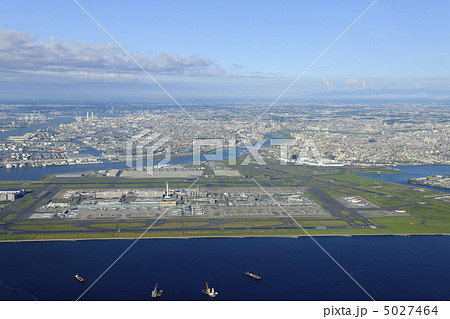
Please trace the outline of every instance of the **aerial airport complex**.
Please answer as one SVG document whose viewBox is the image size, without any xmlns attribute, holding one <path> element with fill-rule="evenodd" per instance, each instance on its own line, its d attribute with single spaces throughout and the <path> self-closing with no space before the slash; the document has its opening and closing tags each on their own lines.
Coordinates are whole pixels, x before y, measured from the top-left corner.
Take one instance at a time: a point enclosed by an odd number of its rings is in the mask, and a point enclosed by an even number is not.
<svg viewBox="0 0 450 319">
<path fill-rule="evenodd" d="M 5 106 L 0 123 L 5 137 L 0 142 L 0 172 L 5 173 L 44 171 L 33 180 L 23 181 L 15 177 L 10 181 L 0 181 L 0 240 L 118 239 L 143 237 L 278 236 L 331 235 L 450 234 L 448 211 L 450 195 L 441 188 L 447 187 L 449 162 L 448 133 L 450 115 L 445 107 L 403 104 L 394 106 L 313 106 L 300 104 L 281 106 L 249 128 L 247 124 L 253 119 L 258 107 L 237 105 L 192 107 L 190 111 L 202 126 L 200 130 L 187 118 L 174 119 L 172 106 L 140 105 L 124 108 L 109 106 L 42 106 L 42 112 L 26 114 L 24 106 Z M 425 164 L 442 165 L 442 174 L 435 176 L 417 176 L 401 184 L 374 178 L 379 174 L 395 174 L 403 172 L 395 165 L 421 165 Z M 219 142 L 221 151 L 240 152 L 233 161 L 227 158 L 202 160 L 194 165 L 193 155 L 200 142 L 202 155 L 218 153 L 218 145 L 205 143 L 212 139 Z M 150 148 L 155 161 L 164 159 L 170 151 L 171 158 L 183 157 L 187 160 L 149 165 L 143 158 Z M 160 142 L 155 150 L 150 143 L 140 149 L 135 142 L 142 146 L 146 138 L 142 133 L 144 128 L 149 135 L 158 133 Z M 27 129 L 44 126 L 21 135 L 14 133 L 18 129 Z M 130 155 L 135 161 L 128 165 Z"/>
</svg>

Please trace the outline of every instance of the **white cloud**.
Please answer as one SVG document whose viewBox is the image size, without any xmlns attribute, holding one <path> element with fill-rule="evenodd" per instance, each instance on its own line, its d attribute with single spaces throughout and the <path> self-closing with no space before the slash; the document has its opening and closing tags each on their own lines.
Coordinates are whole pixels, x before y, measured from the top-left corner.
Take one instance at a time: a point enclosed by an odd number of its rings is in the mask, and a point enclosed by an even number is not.
<svg viewBox="0 0 450 319">
<path fill-rule="evenodd" d="M 369 87 L 366 82 L 367 81 L 359 81 L 353 78 L 346 79 L 348 80 L 343 81 L 341 85 L 342 89 L 347 90 L 360 90 L 369 89 Z"/>
<path fill-rule="evenodd" d="M 371 90 L 378 90 L 382 89 L 382 87 L 378 85 L 373 83 L 369 83 L 364 80 L 358 80 L 354 78 L 350 78 L 343 81 L 339 83 L 333 85 L 330 81 L 325 78 L 322 78 L 322 84 L 326 87 L 327 91 L 348 91 Z"/>
<path fill-rule="evenodd" d="M 325 78 L 322 78 L 322 83 L 326 88 L 329 91 L 334 91 L 336 89 L 335 86 L 331 85 L 331 82 Z"/>
<path fill-rule="evenodd" d="M 86 76 L 117 78 L 141 76 L 143 72 L 119 47 L 109 44 L 92 44 L 85 42 L 76 42 L 72 43 L 60 42 L 52 37 L 49 42 L 37 42 L 35 35 L 11 30 L 1 29 L 0 34 L 0 70 L 6 70 L 16 72 L 42 72 L 46 74 L 60 74 Z M 133 54 L 134 58 L 149 72 L 153 74 L 170 75 L 205 76 L 231 76 L 228 72 L 215 63 L 213 59 L 197 56 L 182 57 L 161 51 L 157 56 L 149 57 L 139 54 Z"/>
</svg>

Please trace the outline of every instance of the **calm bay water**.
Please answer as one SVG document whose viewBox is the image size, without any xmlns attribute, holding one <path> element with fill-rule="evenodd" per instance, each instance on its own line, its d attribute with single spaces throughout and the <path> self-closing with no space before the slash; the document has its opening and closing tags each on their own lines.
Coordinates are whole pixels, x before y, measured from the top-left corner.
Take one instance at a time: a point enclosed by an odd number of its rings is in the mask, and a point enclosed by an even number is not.
<svg viewBox="0 0 450 319">
<path fill-rule="evenodd" d="M 219 292 L 217 300 L 368 300 L 367 296 L 351 281 L 347 275 L 308 238 L 242 238 L 178 239 L 159 239 L 141 240 L 118 262 L 110 270 L 95 286 L 83 296 L 82 300 L 150 300 L 150 294 L 156 281 L 165 292 L 160 300 L 209 300 L 201 291 L 206 281 Z M 358 237 L 322 237 L 316 238 L 346 270 L 377 300 L 450 300 L 448 265 L 450 261 L 450 236 L 362 236 Z M 74 300 L 131 244 L 129 240 L 100 241 L 0 243 L 0 300 Z M 243 275 L 246 270 L 262 275 L 262 280 L 258 281 Z M 87 282 L 83 285 L 74 279 L 75 272 L 84 277 Z"/>
<path fill-rule="evenodd" d="M 110 162 L 105 160 L 103 164 L 70 165 L 62 166 L 32 167 L 7 169 L 0 169 L 0 181 L 34 181 L 39 179 L 46 175 L 54 174 L 75 173 L 79 173 L 87 171 L 97 170 L 120 169 L 127 169 L 126 162 Z M 193 156 L 192 156 L 175 157 L 170 160 L 171 165 L 193 163 Z M 241 148 L 236 148 L 236 156 L 239 157 L 247 149 Z M 229 154 L 227 150 L 223 150 L 224 159 L 229 159 Z M 158 164 L 161 159 L 154 159 L 154 165 Z M 201 161 L 205 161 L 206 159 L 204 155 L 201 155 Z M 132 167 L 136 167 L 135 162 Z"/>
<path fill-rule="evenodd" d="M 385 181 L 397 183 L 417 187 L 436 190 L 444 192 L 450 192 L 450 190 L 436 188 L 432 187 L 413 184 L 410 184 L 406 182 L 408 179 L 421 177 L 441 175 L 450 175 L 450 165 L 405 165 L 403 166 L 397 166 L 393 167 L 404 171 L 404 173 L 388 174 L 380 174 L 358 175 L 360 176 L 377 179 Z"/>
<path fill-rule="evenodd" d="M 33 133 L 40 129 L 44 130 L 48 128 L 48 127 L 59 126 L 59 124 L 67 124 L 73 122 L 75 119 L 72 117 L 58 117 L 58 118 L 50 120 L 43 124 L 36 125 L 30 126 L 32 127 L 17 128 L 10 131 L 0 132 L 0 141 L 5 141 L 7 140 L 9 136 L 19 136 L 23 135 L 27 133 Z"/>
<path fill-rule="evenodd" d="M 34 167 L 6 169 L 0 169 L 0 181 L 33 181 L 41 179 L 43 176 L 53 174 L 76 173 L 95 170 L 122 169 L 127 169 L 126 162 L 110 162 L 105 159 L 103 164 L 72 165 L 60 166 Z M 186 164 L 193 163 L 193 155 L 177 157 L 171 158 L 169 165 Z M 223 159 L 228 160 L 226 159 L 237 157 L 238 159 L 241 155 L 248 150 L 245 148 L 236 148 L 236 154 L 231 153 L 227 150 L 223 150 Z M 207 161 L 207 158 L 202 154 L 200 158 L 201 161 Z M 161 161 L 161 159 L 154 159 L 154 166 Z M 93 152 L 89 152 L 95 156 L 99 156 Z M 213 154 L 208 154 L 205 156 L 214 156 L 214 152 Z M 265 143 L 263 147 L 264 147 L 269 143 Z M 136 167 L 135 162 L 132 167 Z"/>
</svg>

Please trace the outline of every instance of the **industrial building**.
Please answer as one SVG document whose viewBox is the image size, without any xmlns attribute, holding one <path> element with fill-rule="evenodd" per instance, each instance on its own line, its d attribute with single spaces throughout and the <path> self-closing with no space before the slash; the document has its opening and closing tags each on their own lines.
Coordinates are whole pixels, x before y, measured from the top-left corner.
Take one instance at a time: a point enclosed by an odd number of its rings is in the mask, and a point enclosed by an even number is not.
<svg viewBox="0 0 450 319">
<path fill-rule="evenodd" d="M 18 198 L 24 196 L 26 192 L 25 189 L 22 189 L 18 190 L 0 190 L 0 201 L 14 201 Z"/>
</svg>

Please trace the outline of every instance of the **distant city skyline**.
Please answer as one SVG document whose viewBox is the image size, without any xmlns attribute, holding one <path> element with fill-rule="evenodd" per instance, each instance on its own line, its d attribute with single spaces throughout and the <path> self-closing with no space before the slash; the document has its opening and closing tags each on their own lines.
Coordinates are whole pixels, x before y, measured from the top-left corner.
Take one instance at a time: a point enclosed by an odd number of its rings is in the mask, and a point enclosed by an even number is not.
<svg viewBox="0 0 450 319">
<path fill-rule="evenodd" d="M 94 1 L 78 0 L 80 4 L 178 100 L 221 101 L 273 101 L 374 1 L 255 1 L 249 2 L 229 1 L 225 3 L 206 1 L 175 2 L 153 1 Z M 146 102 L 171 100 L 73 1 L 45 1 L 6 0 L 1 3 L 0 18 L 0 101 L 5 102 L 39 101 L 54 102 Z M 413 100 L 450 101 L 450 63 L 447 56 L 450 51 L 450 22 L 447 17 L 450 7 L 447 1 L 389 1 L 379 0 L 367 13 L 280 101 L 303 101 L 336 99 L 397 100 Z"/>
</svg>

